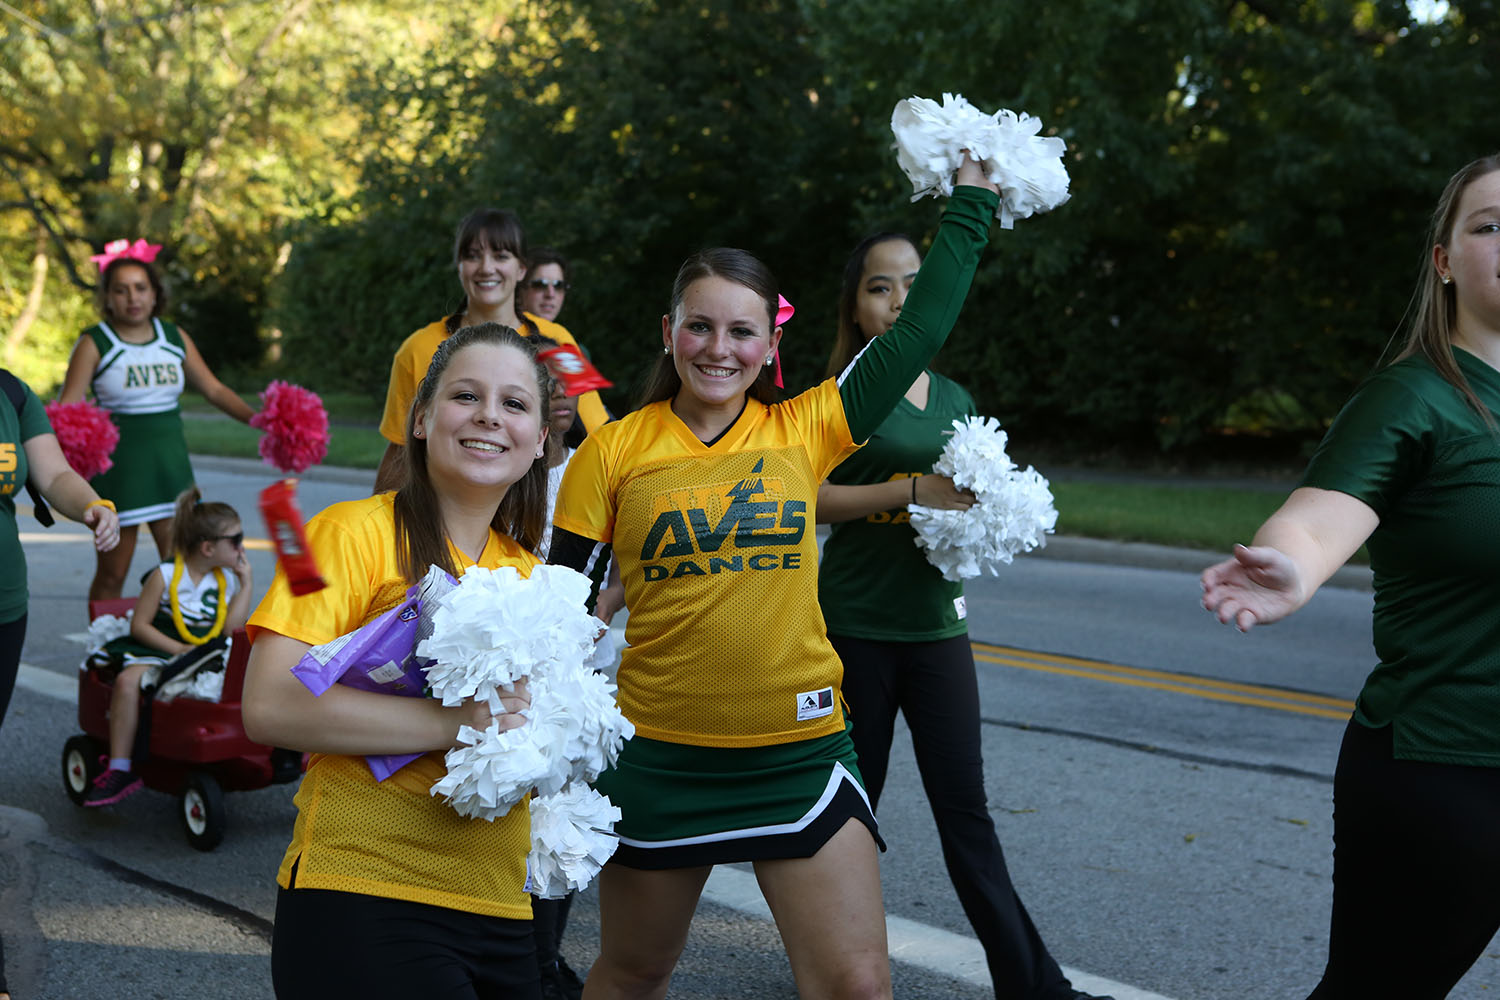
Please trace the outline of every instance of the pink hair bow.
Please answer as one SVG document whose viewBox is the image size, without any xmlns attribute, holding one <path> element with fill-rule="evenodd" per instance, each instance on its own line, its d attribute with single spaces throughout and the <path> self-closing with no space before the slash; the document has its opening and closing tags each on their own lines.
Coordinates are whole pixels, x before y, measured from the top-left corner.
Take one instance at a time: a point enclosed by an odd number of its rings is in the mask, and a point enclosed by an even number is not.
<svg viewBox="0 0 1500 1000">
<path fill-rule="evenodd" d="M 778 294 L 778 308 L 775 319 L 775 326 L 780 327 L 795 314 L 795 308 L 785 297 Z M 783 383 L 779 347 L 775 353 L 775 361 L 774 384 L 779 388 L 783 388 Z"/>
<path fill-rule="evenodd" d="M 153 262 L 163 246 L 150 244 L 139 238 L 132 243 L 125 239 L 117 239 L 106 244 L 102 253 L 94 255 L 90 258 L 98 267 L 101 273 L 114 260 L 124 258 L 147 263 Z"/>
</svg>

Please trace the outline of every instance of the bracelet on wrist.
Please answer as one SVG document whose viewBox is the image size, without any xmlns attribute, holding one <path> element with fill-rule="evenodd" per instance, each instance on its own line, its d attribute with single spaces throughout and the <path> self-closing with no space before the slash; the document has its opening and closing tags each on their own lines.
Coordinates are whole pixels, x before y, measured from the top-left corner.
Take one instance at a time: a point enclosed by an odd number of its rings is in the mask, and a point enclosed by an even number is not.
<svg viewBox="0 0 1500 1000">
<path fill-rule="evenodd" d="M 101 498 L 90 502 L 84 507 L 85 512 L 90 508 L 97 506 L 101 506 L 106 508 L 113 512 L 117 511 L 115 505 L 111 500 Z"/>
<path fill-rule="evenodd" d="M 919 477 L 912 477 L 912 496 L 911 503 L 915 505 L 917 502 L 917 481 Z"/>
</svg>

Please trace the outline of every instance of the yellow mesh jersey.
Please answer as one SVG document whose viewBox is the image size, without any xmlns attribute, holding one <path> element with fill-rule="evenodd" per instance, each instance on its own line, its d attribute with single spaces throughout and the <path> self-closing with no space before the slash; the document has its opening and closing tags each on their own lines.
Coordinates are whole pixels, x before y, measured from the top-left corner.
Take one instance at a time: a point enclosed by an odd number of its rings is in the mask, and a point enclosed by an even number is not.
<svg viewBox="0 0 1500 1000">
<path fill-rule="evenodd" d="M 817 597 L 817 552 L 813 519 L 817 487 L 832 468 L 854 450 L 837 385 L 832 379 L 790 400 L 770 406 L 750 400 L 738 421 L 712 447 L 701 443 L 664 402 L 652 404 L 591 434 L 568 465 L 555 510 L 556 526 L 612 546 L 621 568 L 628 607 L 627 641 L 618 680 L 620 706 L 644 737 L 683 744 L 725 747 L 763 746 L 813 738 L 843 730 L 839 694 L 842 666 L 827 639 Z"/>
<path fill-rule="evenodd" d="M 438 320 L 410 335 L 399 347 L 393 360 L 386 402 L 379 430 L 388 441 L 404 446 L 405 421 L 419 383 L 426 373 L 437 348 L 449 335 L 445 320 Z M 597 391 L 589 391 L 578 398 L 578 413 L 588 431 L 592 432 L 611 418 Z M 529 313 L 524 313 L 536 326 L 539 333 L 561 344 L 577 346 L 576 340 L 566 328 L 559 324 Z"/>
<path fill-rule="evenodd" d="M 278 873 L 278 884 L 288 888 L 294 862 L 297 887 L 339 890 L 418 902 L 511 919 L 531 919 L 530 898 L 523 890 L 529 846 L 529 813 L 525 802 L 493 822 L 461 817 L 441 799 L 429 796 L 429 787 L 446 773 L 442 752 L 430 752 L 379 783 L 362 757 L 314 754 L 295 799 L 298 812 L 291 841 Z M 247 623 L 252 642 L 264 630 L 316 645 L 352 630 L 403 600 L 408 585 L 399 572 L 395 553 L 393 493 L 327 507 L 307 523 L 308 543 L 329 586 L 310 595 L 292 596 L 279 566 L 268 593 Z M 538 561 L 511 539 L 492 531 L 478 565 L 487 568 L 510 565 L 526 576 Z M 450 545 L 454 562 L 463 570 L 474 564 Z"/>
</svg>

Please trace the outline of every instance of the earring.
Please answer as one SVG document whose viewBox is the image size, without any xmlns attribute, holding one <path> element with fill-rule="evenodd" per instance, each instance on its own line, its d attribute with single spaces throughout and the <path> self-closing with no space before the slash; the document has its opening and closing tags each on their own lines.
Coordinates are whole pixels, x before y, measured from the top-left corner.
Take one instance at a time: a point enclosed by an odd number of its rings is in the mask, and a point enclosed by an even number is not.
<svg viewBox="0 0 1500 1000">
<path fill-rule="evenodd" d="M 663 353 L 666 356 L 670 356 L 672 352 L 671 346 L 664 346 Z"/>
<path fill-rule="evenodd" d="M 769 367 L 773 363 L 774 359 L 774 354 L 767 356 L 764 362 L 764 366 Z"/>
<path fill-rule="evenodd" d="M 536 453 L 535 458 L 540 459 L 544 457 L 544 450 L 541 448 L 539 448 Z"/>
<path fill-rule="evenodd" d="M 1447 285 L 1451 284 L 1452 280 L 1451 274 L 1444 274 L 1441 278 L 1442 284 Z"/>
</svg>

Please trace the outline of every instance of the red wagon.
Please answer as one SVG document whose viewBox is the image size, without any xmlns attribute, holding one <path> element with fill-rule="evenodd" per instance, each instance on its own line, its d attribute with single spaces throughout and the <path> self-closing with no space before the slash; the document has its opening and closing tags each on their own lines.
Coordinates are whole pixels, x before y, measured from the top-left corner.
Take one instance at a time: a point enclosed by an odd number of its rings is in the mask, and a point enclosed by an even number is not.
<svg viewBox="0 0 1500 1000">
<path fill-rule="evenodd" d="M 197 850 L 210 851 L 222 841 L 227 824 L 224 792 L 258 789 L 295 780 L 302 774 L 303 754 L 258 744 L 246 737 L 241 716 L 241 700 L 249 643 L 243 628 L 235 631 L 225 669 L 221 701 L 211 702 L 181 697 L 153 705 L 148 757 L 135 766 L 147 787 L 179 797 L 179 816 L 188 842 Z M 79 677 L 78 720 L 83 732 L 67 739 L 62 753 L 62 777 L 67 796 L 80 806 L 93 780 L 105 769 L 108 744 L 108 713 L 113 685 L 92 670 L 82 670 Z M 135 605 L 134 599 L 90 601 L 90 618 L 111 614 L 123 615 Z"/>
</svg>

